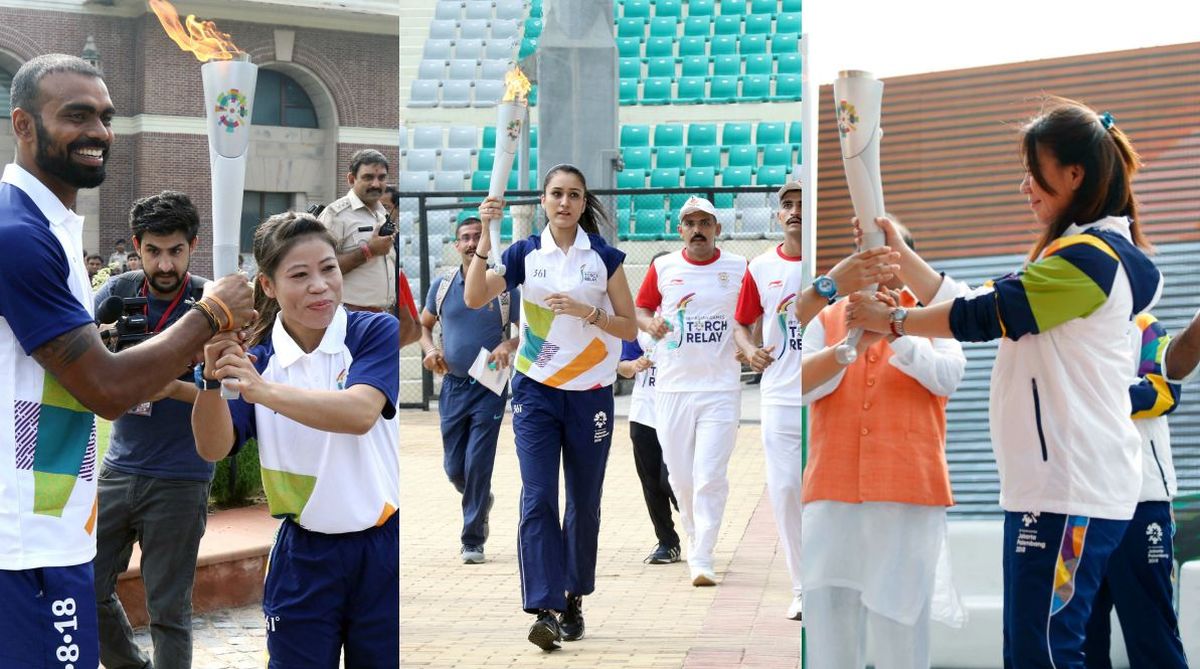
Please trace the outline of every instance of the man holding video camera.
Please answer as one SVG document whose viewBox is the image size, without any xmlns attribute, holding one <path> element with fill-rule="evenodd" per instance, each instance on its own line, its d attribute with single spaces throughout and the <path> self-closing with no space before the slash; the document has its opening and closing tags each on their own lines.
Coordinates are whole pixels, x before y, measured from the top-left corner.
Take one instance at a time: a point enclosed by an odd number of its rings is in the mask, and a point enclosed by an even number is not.
<svg viewBox="0 0 1200 669">
<path fill-rule="evenodd" d="M 347 177 L 350 190 L 345 196 L 329 204 L 318 217 L 333 235 L 338 245 L 338 260 L 343 276 L 343 300 L 347 310 L 390 311 L 396 303 L 396 253 L 393 241 L 396 227 L 388 221 L 386 212 L 380 201 L 387 185 L 388 161 L 381 152 L 371 149 L 363 149 L 352 154 Z"/>
<path fill-rule="evenodd" d="M 154 399 L 139 404 L 114 421 L 110 444 L 99 473 L 97 547 L 95 562 L 95 592 L 98 611 L 101 660 L 107 667 L 145 667 L 150 660 L 139 648 L 115 588 L 118 577 L 128 566 L 134 541 L 140 544 L 155 668 L 191 667 L 191 594 L 199 544 L 205 530 L 209 490 L 214 466 L 197 455 L 190 423 L 191 406 L 198 391 L 189 374 L 170 382 Z M 106 332 L 110 345 L 117 351 L 143 342 L 186 314 L 202 294 L 204 279 L 188 272 L 200 224 L 197 210 L 186 194 L 168 191 L 135 202 L 128 215 L 133 241 L 145 268 L 113 277 L 94 296 L 98 321 L 116 320 L 116 328 Z"/>
</svg>

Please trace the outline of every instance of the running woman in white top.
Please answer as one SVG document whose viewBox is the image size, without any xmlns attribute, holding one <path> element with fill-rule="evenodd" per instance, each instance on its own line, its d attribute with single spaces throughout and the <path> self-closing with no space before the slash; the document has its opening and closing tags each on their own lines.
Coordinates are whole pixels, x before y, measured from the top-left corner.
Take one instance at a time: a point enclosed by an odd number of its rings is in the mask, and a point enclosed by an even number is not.
<svg viewBox="0 0 1200 669">
<path fill-rule="evenodd" d="M 256 303 L 261 316 L 249 337 L 249 355 L 244 354 L 237 338 L 222 336 L 205 347 L 205 364 L 197 369 L 196 382 L 202 388 L 193 407 L 192 425 L 199 454 L 212 462 L 257 437 L 263 482 L 271 514 L 284 519 L 270 556 L 263 600 L 270 667 L 337 667 L 343 653 L 346 666 L 394 667 L 399 665 L 398 427 L 395 419 L 399 377 L 399 321 L 389 313 L 347 312 L 341 304 L 341 277 L 334 238 L 309 214 L 289 212 L 270 217 L 255 233 Z M 216 391 L 222 379 L 240 392 L 240 399 L 224 402 Z"/>
<path fill-rule="evenodd" d="M 583 637 L 582 597 L 594 591 L 601 492 L 613 426 L 613 385 L 623 339 L 632 340 L 636 334 L 632 300 L 622 265 L 625 254 L 603 241 L 597 224 L 607 216 L 598 200 L 588 192 L 583 175 L 574 165 L 559 165 L 546 172 L 541 200 L 549 222 L 541 234 L 516 242 L 502 254 L 507 271 L 503 277 L 485 268 L 491 252 L 489 234 L 482 235 L 467 273 L 463 298 L 469 308 L 481 308 L 501 293 L 521 287 L 520 340 L 512 385 L 513 426 L 523 486 L 518 548 L 524 610 L 537 616 L 527 638 L 545 651 L 557 649 L 561 640 L 574 641 Z M 503 201 L 490 197 L 480 204 L 480 215 L 485 227 L 502 216 Z M 565 480 L 566 509 L 560 526 L 558 504 L 559 459 Z"/>
</svg>

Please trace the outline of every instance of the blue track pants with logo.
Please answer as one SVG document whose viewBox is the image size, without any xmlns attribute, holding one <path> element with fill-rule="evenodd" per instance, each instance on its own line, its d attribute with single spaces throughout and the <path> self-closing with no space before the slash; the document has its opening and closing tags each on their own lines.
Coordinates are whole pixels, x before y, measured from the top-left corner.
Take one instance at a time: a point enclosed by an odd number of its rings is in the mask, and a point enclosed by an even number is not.
<svg viewBox="0 0 1200 669">
<path fill-rule="evenodd" d="M 444 378 L 439 397 L 439 408 L 444 454 L 443 465 L 447 477 L 462 496 L 463 528 L 460 536 L 462 545 L 483 546 L 488 536 L 488 518 L 491 484 L 498 438 L 505 410 L 507 390 L 500 396 L 473 379 L 446 374 Z"/>
<path fill-rule="evenodd" d="M 93 565 L 90 561 L 80 565 L 19 570 L 0 570 L 0 667 L 7 669 L 93 669 L 99 665 L 99 648 Z"/>
</svg>

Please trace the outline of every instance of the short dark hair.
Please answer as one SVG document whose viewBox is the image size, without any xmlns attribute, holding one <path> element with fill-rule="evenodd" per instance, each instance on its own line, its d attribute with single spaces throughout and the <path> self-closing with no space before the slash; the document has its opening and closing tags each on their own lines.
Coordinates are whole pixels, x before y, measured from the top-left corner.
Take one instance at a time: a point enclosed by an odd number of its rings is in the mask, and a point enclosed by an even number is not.
<svg viewBox="0 0 1200 669">
<path fill-rule="evenodd" d="M 41 80 L 48 75 L 61 72 L 68 72 L 97 78 L 103 80 L 103 76 L 99 70 L 79 57 L 60 53 L 52 53 L 35 57 L 23 64 L 12 78 L 10 90 L 11 108 L 20 108 L 40 118 L 41 105 L 39 99 L 39 88 Z"/>
<path fill-rule="evenodd" d="M 101 255 L 97 254 L 91 254 L 86 257 L 86 261 L 90 261 L 94 259 L 104 263 L 104 259 Z"/>
<path fill-rule="evenodd" d="M 129 259 L 137 258 L 140 259 L 140 255 L 136 252 L 129 252 L 126 257 L 127 261 Z"/>
<path fill-rule="evenodd" d="M 385 187 L 384 197 L 390 200 L 393 207 L 399 207 L 399 191 L 395 186 L 389 185 Z"/>
<path fill-rule="evenodd" d="M 138 200 L 133 205 L 129 213 L 129 223 L 133 237 L 141 243 L 143 235 L 148 232 L 158 235 L 169 235 L 176 232 L 183 232 L 189 242 L 195 240 L 198 233 L 200 223 L 197 209 L 186 194 L 174 191 L 163 191 L 158 194 Z"/>
<path fill-rule="evenodd" d="M 348 173 L 356 176 L 360 168 L 364 165 L 383 165 L 385 169 L 390 169 L 388 159 L 380 152 L 373 149 L 361 149 L 351 156 Z"/>
<path fill-rule="evenodd" d="M 457 236 L 461 230 L 461 228 L 467 225 L 472 225 L 477 224 L 482 225 L 482 222 L 480 218 L 473 216 L 469 216 L 458 221 L 455 230 Z"/>
</svg>

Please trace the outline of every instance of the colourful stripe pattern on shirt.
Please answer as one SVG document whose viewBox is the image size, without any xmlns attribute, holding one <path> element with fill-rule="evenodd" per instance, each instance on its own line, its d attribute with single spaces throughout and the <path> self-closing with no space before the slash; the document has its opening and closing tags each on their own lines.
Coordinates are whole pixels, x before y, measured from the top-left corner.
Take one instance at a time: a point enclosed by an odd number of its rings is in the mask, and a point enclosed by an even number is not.
<svg viewBox="0 0 1200 669">
<path fill-rule="evenodd" d="M 45 373 L 42 400 L 38 403 L 18 400 L 14 402 L 16 449 L 16 469 L 32 471 L 34 479 L 34 514 L 61 516 L 78 479 L 92 480 L 95 472 L 96 444 L 94 414 L 71 396 L 51 374 Z"/>
<path fill-rule="evenodd" d="M 1134 419 L 1151 418 L 1169 414 L 1176 408 L 1181 395 L 1181 386 L 1167 383 L 1162 372 L 1162 358 L 1170 338 L 1165 329 L 1152 314 L 1144 313 L 1137 316 L 1135 322 L 1141 334 L 1141 346 L 1138 364 L 1138 374 L 1140 381 L 1130 386 L 1130 394 L 1132 402 L 1132 415 Z"/>
</svg>

